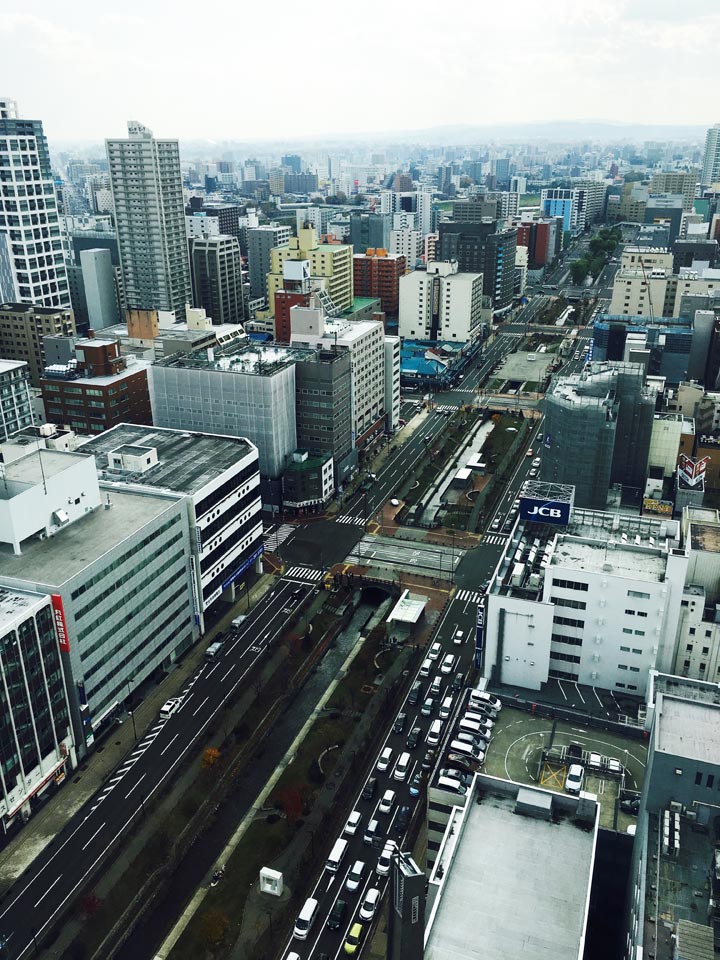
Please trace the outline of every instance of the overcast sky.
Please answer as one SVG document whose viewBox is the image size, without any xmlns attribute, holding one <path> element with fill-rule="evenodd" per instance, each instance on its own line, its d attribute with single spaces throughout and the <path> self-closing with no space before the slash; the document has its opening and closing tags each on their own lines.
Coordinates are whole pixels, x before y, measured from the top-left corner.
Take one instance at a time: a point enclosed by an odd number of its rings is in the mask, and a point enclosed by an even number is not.
<svg viewBox="0 0 720 960">
<path fill-rule="evenodd" d="M 717 93 L 720 41 L 720 0 L 472 0 L 450 3 L 439 0 L 279 0 L 211 0 L 207 2 L 128 0 L 115 4 L 84 0 L 61 3 L 38 0 L 4 0 L 0 17 L 0 94 L 18 99 L 22 116 L 43 120 L 50 139 L 96 139 L 124 135 L 126 119 L 136 118 L 164 137 L 228 139 L 285 138 L 327 132 L 398 131 L 448 124 L 518 123 L 598 118 L 617 122 L 710 124 L 720 121 Z"/>
</svg>

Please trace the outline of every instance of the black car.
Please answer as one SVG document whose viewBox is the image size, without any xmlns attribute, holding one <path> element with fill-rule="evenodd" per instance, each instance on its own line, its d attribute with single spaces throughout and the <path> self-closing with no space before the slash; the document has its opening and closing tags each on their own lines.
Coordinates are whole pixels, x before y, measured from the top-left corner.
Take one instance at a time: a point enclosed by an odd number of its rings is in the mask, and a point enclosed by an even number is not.
<svg viewBox="0 0 720 960">
<path fill-rule="evenodd" d="M 407 748 L 411 750 L 416 747 L 420 738 L 422 732 L 420 727 L 413 727 L 408 735 L 406 740 L 406 744 Z"/>
<path fill-rule="evenodd" d="M 451 685 L 451 690 L 455 692 L 459 691 L 463 689 L 464 685 L 465 678 L 462 672 L 456 673 Z"/>
<path fill-rule="evenodd" d="M 446 759 L 447 766 L 471 773 L 479 769 L 481 763 L 469 756 L 461 754 L 449 753 Z"/>
<path fill-rule="evenodd" d="M 421 765 L 422 770 L 427 770 L 431 769 L 435 762 L 436 755 L 436 751 L 432 749 L 428 749 L 426 752 Z"/>
<path fill-rule="evenodd" d="M 640 807 L 640 797 L 628 797 L 620 801 L 620 809 L 624 812 L 633 815 L 637 815 Z"/>
<path fill-rule="evenodd" d="M 399 810 L 394 823 L 394 830 L 400 837 L 406 830 L 410 819 L 411 809 L 409 805 L 402 805 Z"/>
<path fill-rule="evenodd" d="M 401 712 L 397 716 L 393 726 L 393 733 L 401 733 L 404 729 L 407 716 L 405 713 Z"/>
<path fill-rule="evenodd" d="M 418 680 L 414 682 L 412 687 L 408 696 L 408 704 L 415 705 L 419 700 L 421 695 L 422 687 L 422 682 Z"/>
<path fill-rule="evenodd" d="M 377 786 L 377 777 L 370 777 L 365 784 L 361 795 L 361 799 L 366 800 L 370 800 L 374 797 Z"/>
<path fill-rule="evenodd" d="M 328 916 L 327 923 L 327 927 L 332 930 L 338 929 L 343 925 L 345 917 L 347 913 L 347 903 L 341 899 L 335 900 L 335 902 Z"/>
</svg>

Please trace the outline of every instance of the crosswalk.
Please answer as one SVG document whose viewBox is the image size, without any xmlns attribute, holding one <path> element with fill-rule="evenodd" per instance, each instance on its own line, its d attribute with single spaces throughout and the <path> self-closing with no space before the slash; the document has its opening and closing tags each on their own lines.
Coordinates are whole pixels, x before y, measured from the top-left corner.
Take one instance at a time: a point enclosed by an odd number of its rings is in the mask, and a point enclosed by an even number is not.
<svg viewBox="0 0 720 960">
<path fill-rule="evenodd" d="M 355 516 L 351 514 L 345 514 L 337 517 L 336 520 L 337 523 L 351 524 L 353 525 L 362 526 L 366 523 L 364 517 L 360 516 Z"/>
<path fill-rule="evenodd" d="M 268 529 L 264 529 L 263 544 L 266 551 L 271 551 L 279 546 L 292 534 L 295 528 L 292 524 L 283 524 L 276 530 Z"/>
<path fill-rule="evenodd" d="M 439 404 L 434 407 L 435 412 L 451 412 L 456 413 L 459 409 L 457 404 Z"/>
<path fill-rule="evenodd" d="M 497 545 L 498 544 L 502 544 L 506 542 L 507 538 L 505 535 L 499 534 L 490 534 L 486 535 L 483 541 L 485 543 Z"/>
<path fill-rule="evenodd" d="M 285 579 L 290 579 L 305 583 L 310 583 L 319 581 L 323 575 L 323 571 L 301 565 L 297 565 L 288 569 L 284 575 Z"/>
<path fill-rule="evenodd" d="M 475 603 L 479 603 L 483 596 L 480 592 L 463 589 L 456 594 L 455 599 L 459 601 L 469 601 Z"/>
</svg>

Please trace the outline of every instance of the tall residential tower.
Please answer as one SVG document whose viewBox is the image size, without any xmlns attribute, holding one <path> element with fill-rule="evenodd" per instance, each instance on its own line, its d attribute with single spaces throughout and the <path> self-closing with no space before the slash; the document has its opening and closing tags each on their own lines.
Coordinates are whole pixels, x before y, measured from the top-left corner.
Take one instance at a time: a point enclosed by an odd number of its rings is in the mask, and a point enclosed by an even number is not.
<svg viewBox="0 0 720 960">
<path fill-rule="evenodd" d="M 48 147 L 41 121 L 21 119 L 18 115 L 16 101 L 0 97 L 0 243 L 0 258 L 8 268 L 2 290 L 14 301 L 45 307 L 69 307 L 70 300 L 61 239 L 58 210 Z"/>
<path fill-rule="evenodd" d="M 174 311 L 179 320 L 185 319 L 185 304 L 191 300 L 191 289 L 178 140 L 156 140 L 149 129 L 134 121 L 128 121 L 128 139 L 107 140 L 106 145 L 127 308 Z"/>
</svg>

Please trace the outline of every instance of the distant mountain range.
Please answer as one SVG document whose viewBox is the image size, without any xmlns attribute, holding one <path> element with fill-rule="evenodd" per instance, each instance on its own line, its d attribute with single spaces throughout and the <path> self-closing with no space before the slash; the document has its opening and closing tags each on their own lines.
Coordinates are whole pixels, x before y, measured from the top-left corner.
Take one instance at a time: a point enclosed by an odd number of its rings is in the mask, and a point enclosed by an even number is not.
<svg viewBox="0 0 720 960">
<path fill-rule="evenodd" d="M 604 120 L 570 120 L 512 124 L 454 124 L 413 130 L 364 132 L 340 134 L 330 132 L 283 138 L 181 139 L 181 150 L 185 156 L 208 156 L 208 153 L 231 150 L 259 151 L 266 147 L 274 150 L 309 147 L 330 149 L 360 142 L 369 145 L 409 144 L 431 146 L 473 145 L 497 141 L 512 143 L 540 140 L 565 143 L 596 141 L 607 143 L 641 143 L 648 140 L 669 141 L 696 141 L 704 139 L 707 126 L 679 124 L 644 124 L 620 123 Z M 52 140 L 52 150 L 84 153 L 99 149 L 104 153 L 104 141 Z"/>
</svg>

